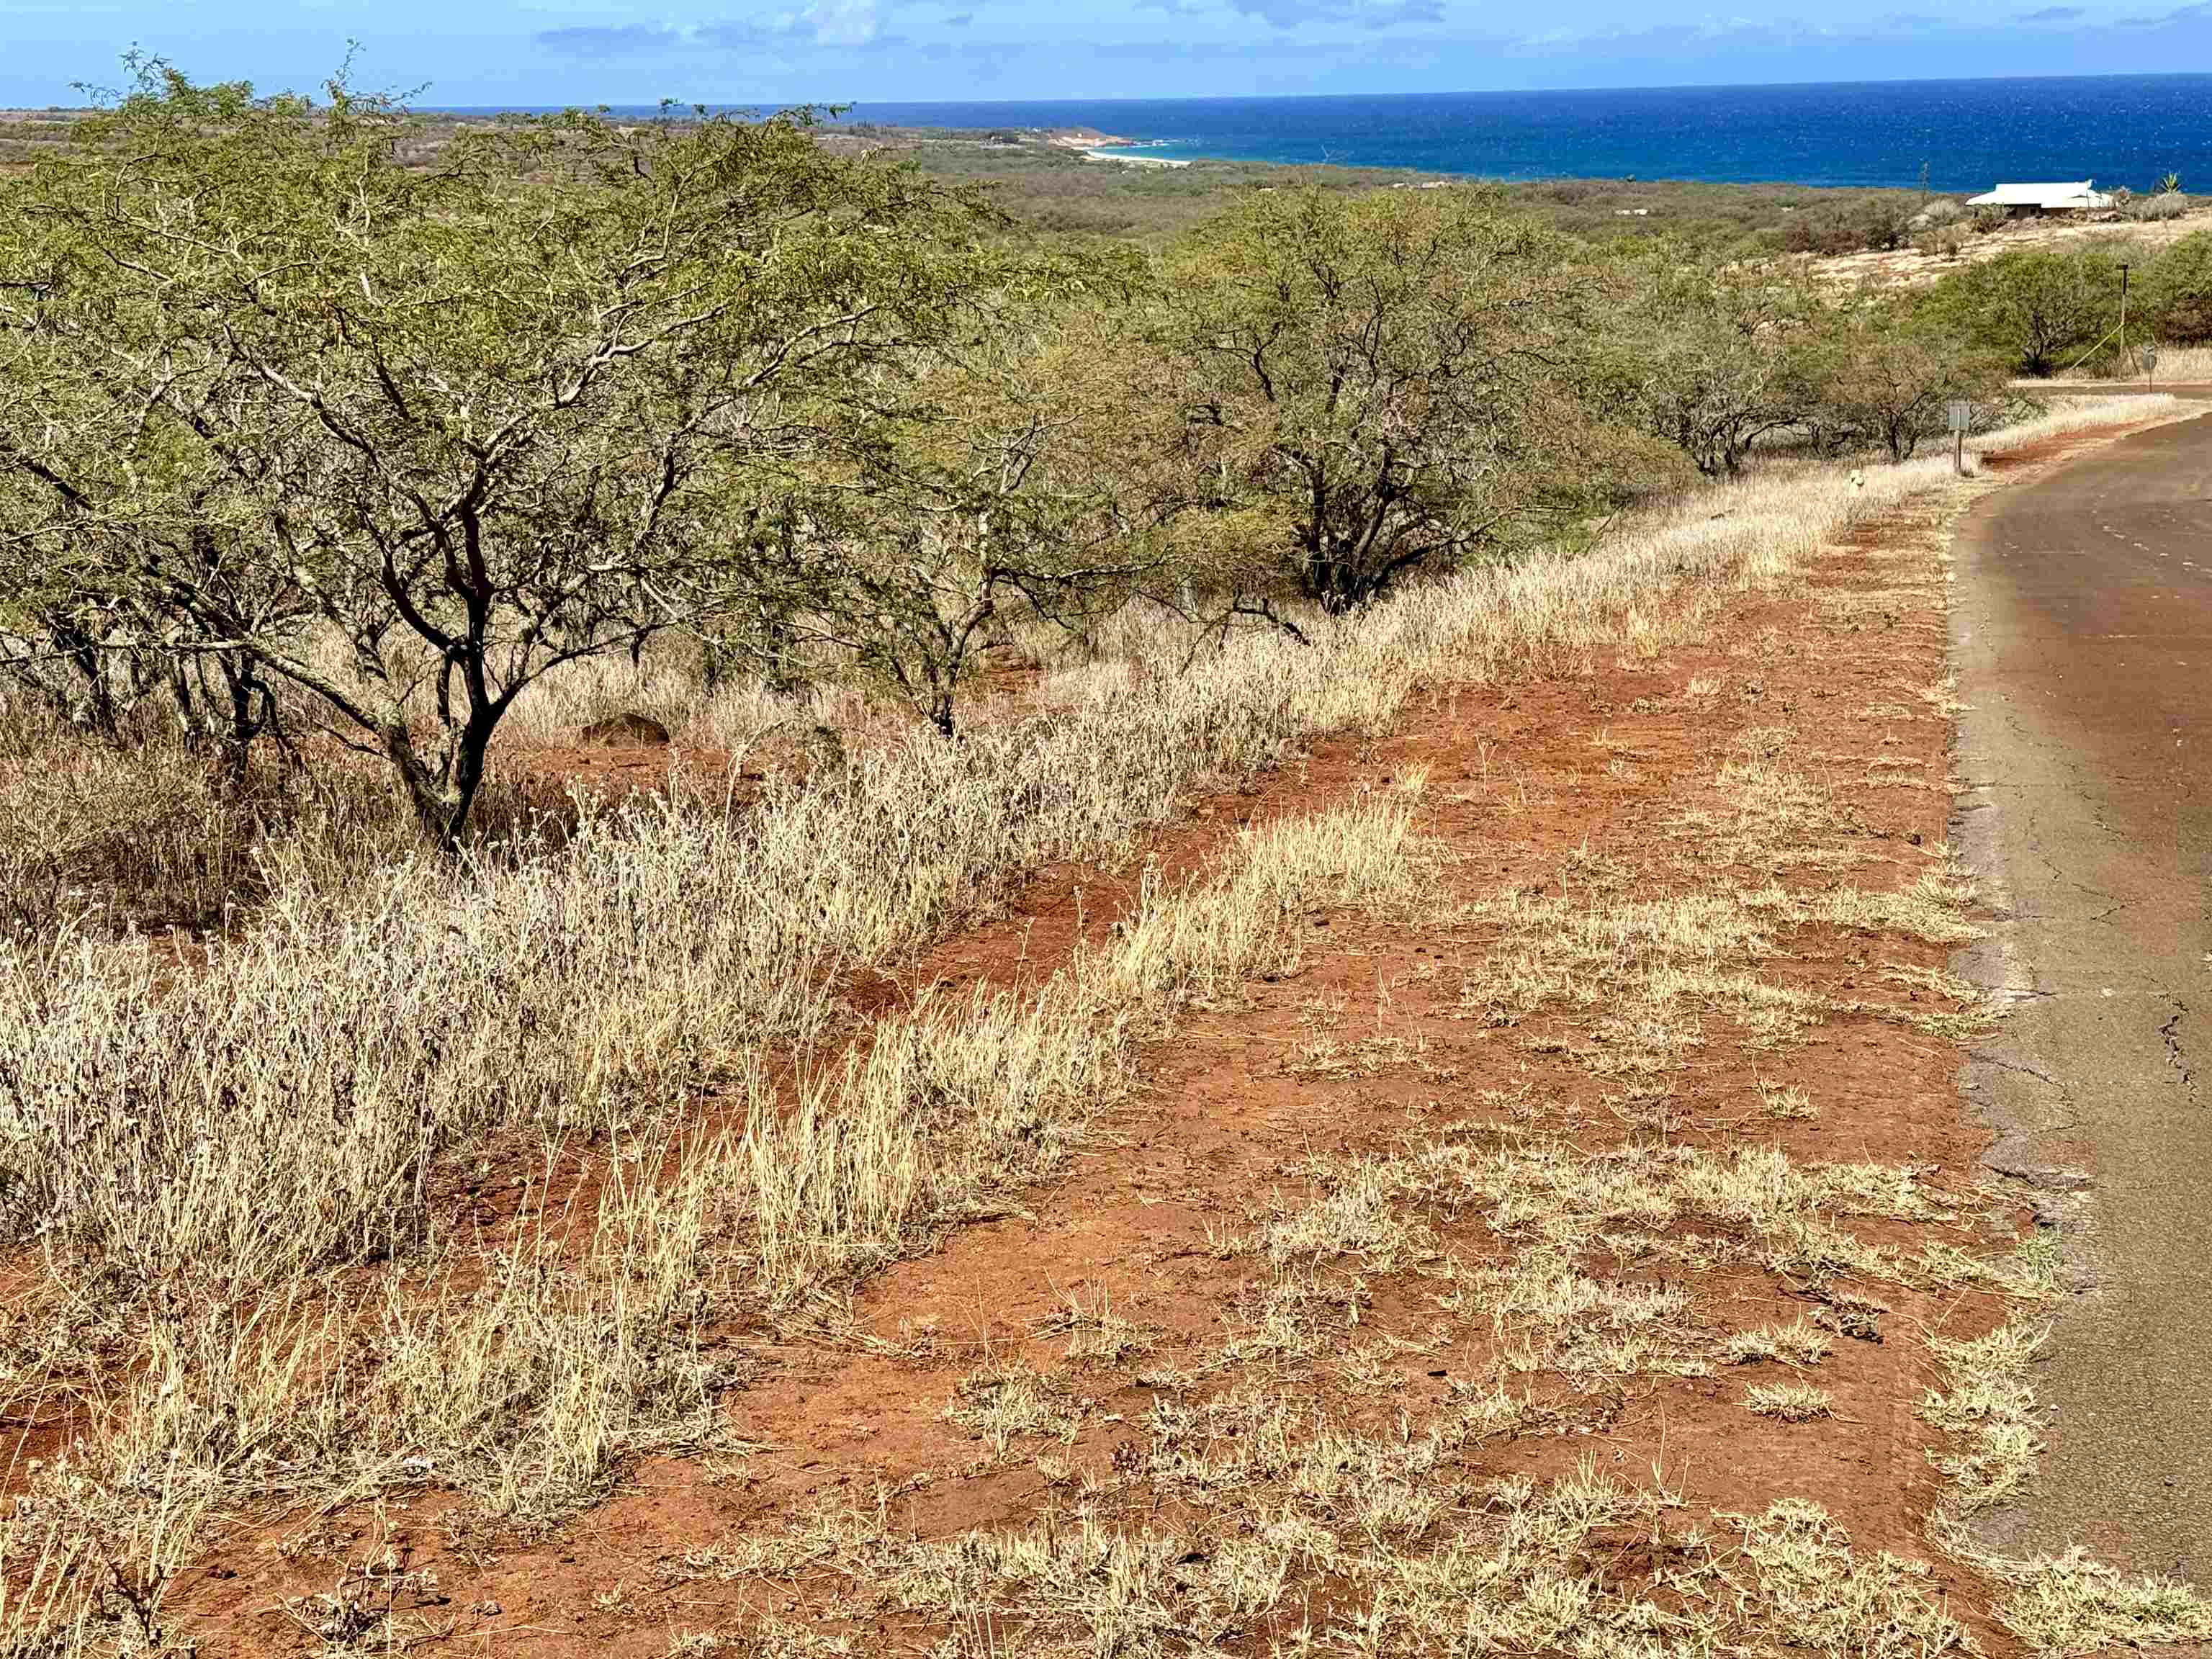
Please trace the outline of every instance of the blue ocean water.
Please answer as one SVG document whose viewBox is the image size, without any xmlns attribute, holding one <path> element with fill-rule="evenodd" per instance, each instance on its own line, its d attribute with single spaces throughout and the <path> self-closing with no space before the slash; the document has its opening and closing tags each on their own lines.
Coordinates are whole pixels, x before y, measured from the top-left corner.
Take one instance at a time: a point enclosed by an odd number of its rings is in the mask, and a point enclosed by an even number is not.
<svg viewBox="0 0 2212 1659">
<path fill-rule="evenodd" d="M 1410 168 L 1512 179 L 1575 176 L 1866 186 L 1918 185 L 1924 163 L 1934 189 L 1983 191 L 1999 180 L 2092 179 L 2141 191 L 2175 171 L 2187 187 L 2212 192 L 2212 74 L 2178 75 L 1431 94 L 969 103 L 871 103 L 854 106 L 845 120 L 966 128 L 1085 126 L 1143 143 L 1142 155 Z"/>
</svg>

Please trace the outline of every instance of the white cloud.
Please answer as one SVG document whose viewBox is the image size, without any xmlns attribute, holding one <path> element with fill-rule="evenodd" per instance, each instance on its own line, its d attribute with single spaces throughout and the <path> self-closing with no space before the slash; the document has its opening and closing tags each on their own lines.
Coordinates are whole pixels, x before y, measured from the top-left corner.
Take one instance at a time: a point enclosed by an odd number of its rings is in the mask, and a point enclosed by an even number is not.
<svg viewBox="0 0 2212 1659">
<path fill-rule="evenodd" d="M 805 22 L 811 27 L 813 38 L 817 44 L 852 46 L 869 44 L 878 35 L 879 23 L 876 0 L 817 0 L 805 14 Z"/>
</svg>

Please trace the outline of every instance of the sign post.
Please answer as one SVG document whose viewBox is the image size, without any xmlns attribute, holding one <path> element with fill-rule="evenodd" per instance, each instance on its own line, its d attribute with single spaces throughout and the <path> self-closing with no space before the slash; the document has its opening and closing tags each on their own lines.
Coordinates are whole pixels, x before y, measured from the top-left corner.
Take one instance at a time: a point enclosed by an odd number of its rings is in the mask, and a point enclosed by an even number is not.
<svg viewBox="0 0 2212 1659">
<path fill-rule="evenodd" d="M 1954 440 L 1954 472 L 1960 477 L 1966 475 L 1963 459 L 1963 439 L 1972 421 L 1972 404 L 1965 400 L 1954 400 L 1947 405 L 1948 425 Z"/>
<path fill-rule="evenodd" d="M 2154 390 L 2154 373 L 2158 354 L 2158 349 L 2154 342 L 2147 343 L 2142 349 L 2142 356 L 2145 368 L 2148 386 Z"/>
</svg>

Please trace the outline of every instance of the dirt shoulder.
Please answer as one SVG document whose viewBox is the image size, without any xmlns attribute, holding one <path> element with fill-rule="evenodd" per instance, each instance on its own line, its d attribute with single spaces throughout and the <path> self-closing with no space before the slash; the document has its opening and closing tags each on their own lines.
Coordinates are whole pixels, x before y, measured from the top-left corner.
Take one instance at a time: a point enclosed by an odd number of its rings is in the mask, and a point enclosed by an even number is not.
<svg viewBox="0 0 2212 1659">
<path fill-rule="evenodd" d="M 1201 799 L 1155 846 L 1151 882 L 1204 881 L 1258 856 L 1254 829 L 1397 799 L 1413 804 L 1411 861 L 1361 902 L 1305 908 L 1269 972 L 1215 989 L 1141 1050 L 1139 1092 L 1109 1114 L 1057 1182 L 873 1279 L 845 1315 L 772 1340 L 732 1335 L 720 1425 L 693 1453 L 636 1466 L 604 1503 L 536 1540 L 473 1534 L 439 1497 L 275 1525 L 180 1580 L 167 1612 L 217 1651 L 312 1651 L 340 1626 L 431 1650 L 588 1653 L 1403 1653 L 1550 1650 L 1585 1634 L 1832 1646 L 1880 1627 L 1916 1652 L 2023 1650 L 2021 1598 L 1946 1540 L 2019 1470 L 2018 1333 L 2049 1304 L 2053 1262 L 2028 1205 L 1980 1190 L 1984 1132 L 1962 1114 L 1954 1079 L 1990 1008 L 1948 969 L 1973 898 L 1945 844 L 1953 711 L 1945 606 L 1948 536 L 1968 487 L 1925 495 L 1823 551 L 1801 581 L 1736 592 L 1693 643 L 1609 647 L 1563 676 L 1488 689 L 1429 687 L 1388 738 L 1339 744 L 1241 793 Z M 1007 921 L 929 952 L 897 988 L 1030 984 L 1128 922 L 1146 877 L 1048 872 Z"/>
</svg>

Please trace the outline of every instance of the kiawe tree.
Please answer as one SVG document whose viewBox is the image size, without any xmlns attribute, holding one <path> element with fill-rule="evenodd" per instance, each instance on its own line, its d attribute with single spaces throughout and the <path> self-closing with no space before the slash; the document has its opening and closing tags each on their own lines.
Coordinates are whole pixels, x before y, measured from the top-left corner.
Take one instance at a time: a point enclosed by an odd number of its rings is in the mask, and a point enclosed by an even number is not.
<svg viewBox="0 0 2212 1659">
<path fill-rule="evenodd" d="M 2001 393 L 2006 379 L 2002 358 L 1933 324 L 1908 302 L 1868 299 L 1840 309 L 1820 336 L 1817 389 L 1821 407 L 1845 431 L 1881 443 L 1895 464 L 1911 459 L 1921 441 L 1948 429 L 1947 406 L 1954 399 L 1987 404 Z"/>
<path fill-rule="evenodd" d="M 0 317 L 20 346 L 0 363 L 0 465 L 34 507 L 16 540 L 109 550 L 76 558 L 83 574 L 168 622 L 132 637 L 133 649 L 230 653 L 303 691 L 340 737 L 384 756 L 429 836 L 450 846 L 465 830 L 493 732 L 521 690 L 558 665 L 673 625 L 731 629 L 793 603 L 789 533 L 823 455 L 865 453 L 908 413 L 909 368 L 969 331 L 995 267 L 975 234 L 984 210 L 908 171 L 835 158 L 815 142 L 805 115 L 622 123 L 580 113 L 463 132 L 426 167 L 407 164 L 407 112 L 335 84 L 325 104 L 195 84 L 149 63 L 131 94 L 76 128 L 73 148 L 15 185 L 7 208 L 21 230 Z M 247 604 L 205 574 L 207 549 L 252 574 Z"/>
<path fill-rule="evenodd" d="M 1534 514 L 1559 493 L 1578 420 L 1574 384 L 1589 319 L 1589 287 L 1557 237 L 1504 213 L 1492 192 L 1470 187 L 1337 198 L 1304 188 L 1262 192 L 1187 246 L 1164 272 L 1155 356 L 1139 399 L 1157 402 L 1148 427 L 1181 458 L 1182 516 L 1229 521 L 1249 568 L 1238 580 L 1286 577 L 1304 596 L 1339 614 L 1375 601 L 1413 572 L 1443 568 L 1511 544 Z"/>
<path fill-rule="evenodd" d="M 955 735 L 957 702 L 994 647 L 1024 623 L 1077 633 L 1132 594 L 1162 561 L 1152 534 L 1171 509 L 1125 465 L 1126 408 L 1089 356 L 1110 341 L 1139 278 L 1133 262 L 1105 260 L 1079 276 L 1040 262 L 1023 284 L 997 298 L 987 327 L 909 382 L 913 415 L 814 491 L 797 542 L 805 559 L 788 631 L 794 641 L 825 643 L 947 737 Z"/>
<path fill-rule="evenodd" d="M 165 336 L 122 288 L 76 282 L 69 237 L 30 213 L 0 213 L 0 269 L 16 275 L 0 289 L 0 670 L 43 695 L 80 724 L 113 738 L 131 705 L 166 689 L 186 740 L 218 746 L 233 776 L 243 778 L 250 744 L 275 722 L 275 686 L 249 641 L 295 631 L 312 611 L 308 599 L 279 562 L 260 558 L 252 529 L 233 521 L 234 478 L 265 484 L 266 450 L 240 447 L 227 464 L 191 428 L 234 420 L 240 412 L 218 366 L 191 342 Z"/>
<path fill-rule="evenodd" d="M 1653 438 L 1675 446 L 1706 477 L 1733 477 L 1760 440 L 1802 424 L 1816 403 L 1813 364 L 1806 352 L 1820 307 L 1799 264 L 1787 261 L 1714 262 L 1662 242 L 1631 258 L 1614 273 L 1615 319 L 1601 352 L 1601 394 L 1609 406 Z"/>
<path fill-rule="evenodd" d="M 2017 373 L 2040 377 L 2065 366 L 2068 356 L 2093 349 L 2117 325 L 2121 287 L 2118 257 L 2109 246 L 2087 244 L 2014 248 L 1946 276 L 1929 295 L 1926 313 L 1968 341 L 2009 358 Z"/>
</svg>

